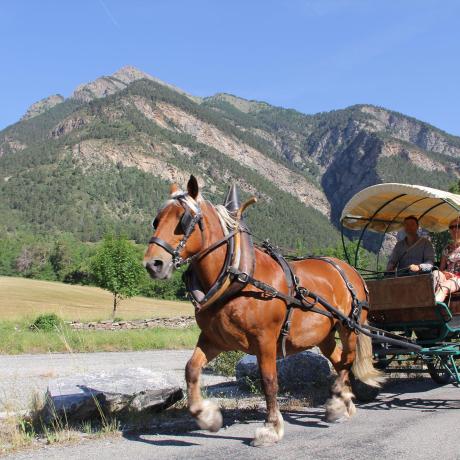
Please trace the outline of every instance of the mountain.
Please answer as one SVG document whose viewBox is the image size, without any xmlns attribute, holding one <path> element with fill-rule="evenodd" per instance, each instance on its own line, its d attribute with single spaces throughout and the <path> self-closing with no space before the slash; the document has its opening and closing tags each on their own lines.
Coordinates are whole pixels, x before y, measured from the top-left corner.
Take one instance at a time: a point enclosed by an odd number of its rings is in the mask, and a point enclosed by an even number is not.
<svg viewBox="0 0 460 460">
<path fill-rule="evenodd" d="M 338 242 L 337 220 L 346 201 L 360 189 L 379 182 L 396 181 L 421 184 L 446 189 L 460 177 L 460 139 L 419 120 L 379 107 L 368 105 L 357 105 L 341 110 L 310 115 L 223 93 L 203 98 L 194 96 L 132 67 L 124 67 L 110 76 L 79 86 L 69 98 L 41 104 L 17 123 L 0 132 L 0 228 L 10 234 L 20 231 L 42 234 L 64 231 L 72 233 L 84 241 L 95 241 L 114 227 L 139 241 L 145 241 L 150 231 L 147 224 L 166 195 L 169 181 L 184 184 L 191 172 L 198 177 L 207 198 L 220 203 L 229 183 L 236 180 L 245 195 L 257 194 L 261 201 L 248 212 L 248 221 L 256 234 L 285 245 L 312 248 L 333 245 Z"/>
<path fill-rule="evenodd" d="M 31 105 L 27 111 L 21 119 L 22 120 L 27 120 L 47 111 L 58 104 L 64 101 L 65 99 L 62 95 L 56 94 L 57 95 L 52 95 L 41 100 Z"/>
</svg>

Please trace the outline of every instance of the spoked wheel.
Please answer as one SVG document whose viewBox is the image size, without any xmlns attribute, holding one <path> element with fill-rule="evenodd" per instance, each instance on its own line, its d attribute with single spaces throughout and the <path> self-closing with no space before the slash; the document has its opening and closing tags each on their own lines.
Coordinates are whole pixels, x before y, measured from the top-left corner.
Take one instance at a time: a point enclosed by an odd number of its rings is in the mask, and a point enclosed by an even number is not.
<svg viewBox="0 0 460 460">
<path fill-rule="evenodd" d="M 352 391 L 358 401 L 364 403 L 374 401 L 380 393 L 380 388 L 373 387 L 369 385 L 367 385 L 361 381 L 355 378 L 355 377 L 351 371 L 349 375 Z"/>
<path fill-rule="evenodd" d="M 440 385 L 445 385 L 451 382 L 453 378 L 452 375 L 447 366 L 447 358 L 443 357 L 435 356 L 431 361 L 427 363 L 428 372 L 434 382 L 438 383 Z"/>
</svg>

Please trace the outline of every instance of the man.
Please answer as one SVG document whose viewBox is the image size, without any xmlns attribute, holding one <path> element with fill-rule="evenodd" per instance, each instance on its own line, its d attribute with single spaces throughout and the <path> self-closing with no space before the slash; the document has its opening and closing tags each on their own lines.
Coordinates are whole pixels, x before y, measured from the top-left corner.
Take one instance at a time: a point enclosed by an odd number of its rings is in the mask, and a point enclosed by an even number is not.
<svg viewBox="0 0 460 460">
<path fill-rule="evenodd" d="M 419 236 L 418 232 L 419 228 L 418 219 L 414 216 L 409 216 L 404 219 L 405 238 L 396 244 L 390 257 L 387 267 L 387 271 L 400 271 L 405 269 L 409 271 L 409 274 L 415 274 L 421 272 L 430 272 L 433 268 L 435 256 L 434 248 L 431 243 L 427 238 Z"/>
</svg>

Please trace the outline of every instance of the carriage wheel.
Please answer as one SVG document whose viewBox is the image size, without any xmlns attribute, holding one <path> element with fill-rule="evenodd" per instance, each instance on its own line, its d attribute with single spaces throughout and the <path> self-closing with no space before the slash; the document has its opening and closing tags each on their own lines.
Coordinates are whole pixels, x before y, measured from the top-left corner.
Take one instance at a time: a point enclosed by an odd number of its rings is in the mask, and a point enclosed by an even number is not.
<svg viewBox="0 0 460 460">
<path fill-rule="evenodd" d="M 433 360 L 427 363 L 428 372 L 434 382 L 438 383 L 440 385 L 445 385 L 451 382 L 452 376 L 447 367 L 446 368 L 447 363 L 447 359 L 436 356 Z"/>
<path fill-rule="evenodd" d="M 380 388 L 373 387 L 369 385 L 367 385 L 361 381 L 355 378 L 352 372 L 350 372 L 349 377 L 352 390 L 357 400 L 364 403 L 370 402 L 376 399 L 380 392 Z"/>
</svg>

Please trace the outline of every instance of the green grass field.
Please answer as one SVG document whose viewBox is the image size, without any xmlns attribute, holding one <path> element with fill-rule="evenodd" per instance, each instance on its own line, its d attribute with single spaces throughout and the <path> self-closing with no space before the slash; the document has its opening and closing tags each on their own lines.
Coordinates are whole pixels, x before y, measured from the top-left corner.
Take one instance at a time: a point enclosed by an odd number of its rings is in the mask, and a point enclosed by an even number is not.
<svg viewBox="0 0 460 460">
<path fill-rule="evenodd" d="M 56 313 L 62 320 L 94 321 L 112 318 L 112 297 L 110 293 L 99 288 L 64 284 L 62 283 L 10 277 L 0 277 L 0 353 L 5 354 L 63 352 L 128 351 L 160 349 L 194 348 L 199 333 L 198 326 L 184 329 L 172 329 L 158 328 L 134 330 L 103 331 L 73 330 L 64 324 L 56 330 L 49 332 L 29 330 L 29 326 L 38 315 L 46 313 Z M 169 301 L 142 297 L 135 297 L 121 302 L 116 316 L 123 319 L 141 319 L 159 317 L 170 317 L 193 314 L 193 308 L 190 303 Z"/>
<path fill-rule="evenodd" d="M 112 295 L 107 291 L 94 287 L 71 285 L 58 282 L 54 282 L 12 277 L 0 277 L 0 320 L 21 320 L 25 318 L 31 319 L 43 313 L 55 313 L 65 320 L 88 321 L 94 321 L 111 318 L 112 308 Z M 141 297 L 135 297 L 130 299 L 123 300 L 117 310 L 116 316 L 123 319 L 143 319 L 157 317 L 170 317 L 194 314 L 193 306 L 188 302 L 179 302 Z"/>
<path fill-rule="evenodd" d="M 29 323 L 25 321 L 20 322 L 0 321 L 0 354 L 42 353 L 67 352 L 126 351 L 136 351 L 156 349 L 176 349 L 193 348 L 197 341 L 199 330 L 197 326 L 183 329 L 176 329 L 154 328 L 139 330 L 102 331 L 82 331 L 72 329 L 65 325 L 51 332 L 29 330 Z"/>
</svg>

